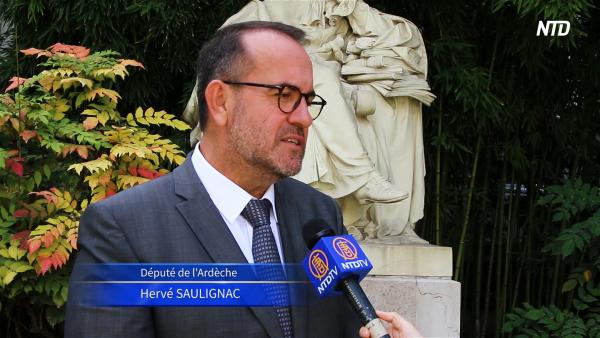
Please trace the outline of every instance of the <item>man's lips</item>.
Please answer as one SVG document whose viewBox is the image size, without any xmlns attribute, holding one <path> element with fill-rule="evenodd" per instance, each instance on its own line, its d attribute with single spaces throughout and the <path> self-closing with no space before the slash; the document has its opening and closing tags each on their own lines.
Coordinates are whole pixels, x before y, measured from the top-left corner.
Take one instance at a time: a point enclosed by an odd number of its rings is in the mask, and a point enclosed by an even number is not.
<svg viewBox="0 0 600 338">
<path fill-rule="evenodd" d="M 280 140 L 284 142 L 285 142 L 299 146 L 304 146 L 305 142 L 305 138 L 303 136 L 295 134 L 291 134 L 293 135 L 287 135 Z"/>
</svg>

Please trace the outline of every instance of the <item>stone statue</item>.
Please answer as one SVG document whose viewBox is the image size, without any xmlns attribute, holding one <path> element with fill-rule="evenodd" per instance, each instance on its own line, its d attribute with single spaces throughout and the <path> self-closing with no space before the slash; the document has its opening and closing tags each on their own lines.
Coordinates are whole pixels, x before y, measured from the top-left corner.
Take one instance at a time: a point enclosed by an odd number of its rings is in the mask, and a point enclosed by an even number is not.
<svg viewBox="0 0 600 338">
<path fill-rule="evenodd" d="M 308 41 L 306 48 L 312 58 L 315 91 L 327 101 L 327 105 L 311 127 L 302 169 L 296 178 L 337 199 L 342 207 L 345 222 L 350 232 L 360 239 L 391 244 L 427 243 L 414 233 L 414 223 L 423 217 L 425 168 L 422 136 L 421 103 L 430 104 L 434 98 L 426 81 L 427 62 L 424 44 L 417 28 L 407 20 L 380 12 L 370 7 L 361 0 L 312 0 L 308 1 L 254 0 L 226 21 L 224 25 L 251 20 L 278 21 L 301 28 L 307 33 Z M 194 125 L 197 121 L 195 89 L 183 117 Z M 192 144 L 199 139 L 201 131 L 197 127 L 192 133 Z"/>
</svg>

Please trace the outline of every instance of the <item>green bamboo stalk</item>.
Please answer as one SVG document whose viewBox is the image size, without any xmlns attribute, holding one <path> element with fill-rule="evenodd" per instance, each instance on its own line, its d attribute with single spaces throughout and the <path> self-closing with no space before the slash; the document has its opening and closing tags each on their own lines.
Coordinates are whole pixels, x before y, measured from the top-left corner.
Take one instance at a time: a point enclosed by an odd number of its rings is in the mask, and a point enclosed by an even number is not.
<svg viewBox="0 0 600 338">
<path fill-rule="evenodd" d="M 530 180 L 528 188 L 529 198 L 528 221 L 525 258 L 526 256 L 526 263 L 525 284 L 525 294 L 524 301 L 531 304 L 531 280 L 533 272 L 532 265 L 532 234 L 534 226 L 535 205 L 535 201 L 537 197 L 537 190 L 535 186 L 534 171 L 532 171 L 530 176 Z"/>
<path fill-rule="evenodd" d="M 525 255 L 526 263 L 525 284 L 525 291 L 524 302 L 531 303 L 531 281 L 533 272 L 532 265 L 532 231 L 534 224 L 533 213 L 534 204 L 530 202 L 529 217 L 530 220 L 528 226 L 527 230 L 526 249 Z"/>
<path fill-rule="evenodd" d="M 517 229 L 519 225 L 519 219 L 518 217 L 521 206 L 521 200 L 520 196 L 521 188 L 521 184 L 519 181 L 517 184 L 517 190 L 515 191 L 516 197 L 516 201 L 513 196 L 514 205 L 514 209 L 512 211 L 510 226 L 511 231 L 511 235 L 508 239 L 509 249 L 508 247 L 509 257 L 509 261 L 507 265 L 505 280 L 512 280 L 510 279 L 512 268 L 513 259 L 514 255 L 512 253 L 514 243 L 520 243 L 520 238 L 514 237 L 519 234 L 514 230 Z M 507 300 L 510 300 L 512 297 L 511 293 L 518 291 L 518 286 L 512 287 L 506 283 L 506 286 L 508 294 Z M 523 257 L 520 255 L 516 257 Z M 514 279 L 513 282 L 517 282 Z M 509 310 L 513 309 L 511 307 Z"/>
<path fill-rule="evenodd" d="M 502 254 L 503 242 L 504 212 L 505 203 L 504 198 L 506 179 L 507 162 L 506 156 L 504 156 L 503 163 L 502 179 L 501 180 L 502 185 L 499 188 L 499 197 L 500 201 L 498 211 L 499 218 L 498 221 L 498 237 L 497 235 L 498 261 L 496 264 L 496 278 L 495 282 L 496 290 L 496 297 L 500 296 L 502 292 L 501 288 L 502 272 L 502 262 L 503 256 Z M 497 298 L 495 309 L 496 318 L 495 327 L 495 336 L 499 338 L 501 330 L 501 303 Z M 508 144 L 508 136 L 507 134 L 504 144 Z"/>
<path fill-rule="evenodd" d="M 511 171 L 510 190 L 508 208 L 507 232 L 506 237 L 504 257 L 504 271 L 501 292 L 501 296 L 499 297 L 500 309 L 499 316 L 500 318 L 499 323 L 499 327 L 502 327 L 506 311 L 506 307 L 507 299 L 509 299 L 508 292 L 508 277 L 510 273 L 511 253 L 511 236 L 513 221 L 513 212 L 514 208 L 513 203 L 515 191 L 514 186 L 514 167 Z"/>
<path fill-rule="evenodd" d="M 552 286 L 550 292 L 550 304 L 555 305 L 556 305 L 556 298 L 558 287 L 558 283 L 560 270 L 560 266 L 562 261 L 560 257 L 561 256 L 556 256 L 554 260 L 554 264 L 552 276 Z"/>
<path fill-rule="evenodd" d="M 537 298 L 536 305 L 540 305 L 542 304 L 547 305 L 547 300 L 548 284 L 550 281 L 550 279 L 546 272 L 547 267 L 546 264 L 549 260 L 544 257 L 541 262 L 539 272 L 540 270 L 539 276 Z M 549 207 L 544 209 L 545 214 L 543 220 L 544 220 L 543 224 L 544 228 L 543 233 L 548 233 L 551 222 L 552 213 Z M 542 238 L 541 240 L 546 240 Z"/>
<path fill-rule="evenodd" d="M 443 96 L 440 96 L 439 106 L 438 125 L 438 143 L 436 153 L 436 174 L 435 197 L 435 241 L 436 245 L 441 245 L 441 204 L 440 206 L 441 197 L 440 195 L 441 191 L 440 187 L 441 181 L 441 153 L 442 151 L 441 140 L 443 117 Z"/>
<path fill-rule="evenodd" d="M 493 227 L 492 228 L 492 236 L 490 254 L 490 261 L 488 267 L 485 297 L 483 319 L 482 326 L 483 334 L 477 336 L 484 336 L 487 331 L 487 326 L 489 314 L 489 307 L 491 291 L 492 279 L 492 273 L 494 264 L 496 243 L 496 237 L 498 225 L 498 218 L 497 214 L 498 212 L 498 208 L 496 208 Z"/>
<path fill-rule="evenodd" d="M 465 214 L 463 223 L 459 245 L 459 250 L 457 255 L 456 264 L 455 268 L 454 275 L 455 280 L 458 280 L 461 270 L 462 266 L 464 251 L 465 240 L 469 223 L 469 219 L 472 200 L 479 158 L 482 138 L 479 134 L 477 141 L 475 155 L 471 172 L 471 178 L 467 198 L 467 202 L 465 210 Z"/>
<path fill-rule="evenodd" d="M 482 337 L 481 328 L 481 297 L 482 281 L 483 259 L 483 248 L 485 229 L 485 223 L 482 223 L 479 229 L 479 238 L 477 252 L 476 284 L 475 301 L 475 330 L 477 337 Z M 485 156 L 486 160 L 485 163 L 484 178 L 484 182 L 482 196 L 487 196 L 489 185 L 489 172 L 491 157 L 489 156 Z M 487 215 L 488 204 L 484 198 L 481 215 Z"/>
<path fill-rule="evenodd" d="M 481 300 L 482 278 L 482 268 L 483 254 L 484 230 L 481 226 L 479 236 L 478 245 L 476 277 L 475 303 L 475 331 L 477 336 L 481 338 Z"/>
<path fill-rule="evenodd" d="M 513 293 L 512 298 L 510 309 L 512 310 L 516 306 L 517 298 L 519 293 L 519 289 L 523 268 L 524 264 L 524 260 L 521 260 L 519 266 L 517 273 L 517 276 L 515 280 L 515 285 Z"/>
<path fill-rule="evenodd" d="M 516 278 L 512 281 L 515 283 L 514 287 L 510 287 L 509 290 L 512 290 L 512 295 L 507 299 L 512 299 L 509 310 L 512 310 L 515 306 L 516 301 L 519 294 L 519 290 L 524 263 L 523 256 L 524 258 L 524 252 L 520 252 L 520 254 L 516 257 L 519 264 Z M 519 182 L 517 185 L 517 197 L 512 217 L 512 224 L 511 228 L 515 229 L 518 225 L 519 221 L 518 217 L 521 203 L 520 193 L 521 189 L 521 185 Z M 513 241 L 521 242 L 520 238 L 516 238 L 511 241 L 510 247 L 510 251 L 512 252 Z M 513 256 L 510 254 L 511 264 L 512 265 Z M 521 250 L 525 251 L 526 247 Z"/>
<path fill-rule="evenodd" d="M 548 301 L 551 297 L 552 283 L 552 256 L 547 259 L 542 259 L 542 264 L 540 264 L 539 288 L 537 298 L 537 305 L 548 305 Z M 553 165 L 550 169 L 546 169 L 545 176 L 551 177 L 551 181 L 557 181 L 559 178 L 559 173 L 562 166 L 562 158 L 558 157 L 553 157 L 553 152 L 549 151 L 546 156 L 547 159 L 553 159 Z M 543 229 L 542 233 L 546 234 L 551 233 L 552 223 L 552 212 L 551 208 L 544 208 Z M 541 242 L 547 241 L 547 238 L 540 238 Z"/>
<path fill-rule="evenodd" d="M 554 260 L 554 264 L 552 276 L 552 286 L 550 292 L 550 304 L 555 305 L 556 305 L 556 297 L 558 293 L 558 284 L 560 277 L 560 273 L 562 262 L 562 260 L 560 256 L 556 256 Z M 566 222 L 564 219 L 561 223 L 560 231 L 562 231 L 566 226 Z"/>
<path fill-rule="evenodd" d="M 536 305 L 546 304 L 546 302 L 543 297 L 545 288 L 546 288 L 546 283 L 548 279 L 545 272 L 546 266 L 546 260 L 544 259 L 543 258 L 541 264 L 539 264 L 539 279 L 538 286 L 539 284 L 536 300 L 533 304 Z"/>
<path fill-rule="evenodd" d="M 485 297 L 484 311 L 482 327 L 484 337 L 487 330 L 487 325 L 489 316 L 490 300 L 492 281 L 492 274 L 494 266 L 496 250 L 496 242 L 497 234 L 500 235 L 501 227 L 499 226 L 503 205 L 503 196 L 504 192 L 503 188 L 505 184 L 505 176 L 506 164 L 504 160 L 501 178 L 497 195 L 496 204 L 492 229 L 492 234 L 490 254 L 490 261 L 488 265 L 487 279 Z M 496 296 L 498 293 L 498 284 L 496 284 Z"/>
</svg>

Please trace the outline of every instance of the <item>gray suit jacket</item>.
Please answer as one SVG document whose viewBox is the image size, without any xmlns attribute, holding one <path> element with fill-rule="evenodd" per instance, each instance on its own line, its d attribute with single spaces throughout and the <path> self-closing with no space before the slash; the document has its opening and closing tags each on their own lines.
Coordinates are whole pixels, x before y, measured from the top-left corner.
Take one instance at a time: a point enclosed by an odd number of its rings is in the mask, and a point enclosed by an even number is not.
<svg viewBox="0 0 600 338">
<path fill-rule="evenodd" d="M 81 219 L 78 244 L 79 248 L 73 273 L 74 277 L 82 264 L 116 262 L 165 263 L 204 263 L 219 262 L 248 263 L 194 170 L 190 159 L 169 174 L 147 183 L 127 190 L 107 199 L 89 206 Z M 125 338 L 144 337 L 283 337 L 274 309 L 270 307 L 117 307 L 92 308 L 79 305 L 77 292 L 71 292 L 67 306 L 65 337 L 72 338 L 95 337 L 121 337 Z M 277 214 L 285 261 L 291 263 L 300 263 L 308 251 L 303 241 L 301 232 L 303 224 L 312 218 L 321 217 L 339 233 L 345 233 L 339 208 L 331 198 L 293 179 L 287 178 L 275 184 Z M 305 294 L 307 305 L 291 307 L 295 338 L 318 337 L 358 337 L 359 320 L 343 297 L 318 299 L 311 290 Z"/>
</svg>

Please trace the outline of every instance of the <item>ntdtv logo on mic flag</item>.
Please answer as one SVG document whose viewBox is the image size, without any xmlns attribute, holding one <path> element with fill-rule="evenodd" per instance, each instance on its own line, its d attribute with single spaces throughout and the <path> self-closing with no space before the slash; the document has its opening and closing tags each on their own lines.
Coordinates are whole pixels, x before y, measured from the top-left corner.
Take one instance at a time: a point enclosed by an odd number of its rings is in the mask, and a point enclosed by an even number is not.
<svg viewBox="0 0 600 338">
<path fill-rule="evenodd" d="M 372 265 L 354 238 L 350 235 L 324 237 L 320 239 L 309 254 L 304 260 L 303 264 L 309 278 L 320 297 L 324 297 L 333 294 L 340 294 L 342 293 L 334 288 L 338 282 L 350 276 L 355 276 L 359 282 L 372 269 Z"/>
<path fill-rule="evenodd" d="M 310 272 L 315 278 L 322 279 L 326 275 L 329 270 L 328 259 L 324 252 L 320 250 L 314 250 L 309 257 L 309 262 Z"/>
<path fill-rule="evenodd" d="M 339 255 L 346 260 L 350 260 L 357 259 L 358 255 L 358 252 L 355 246 L 348 240 L 342 237 L 333 240 L 334 248 Z"/>
</svg>

